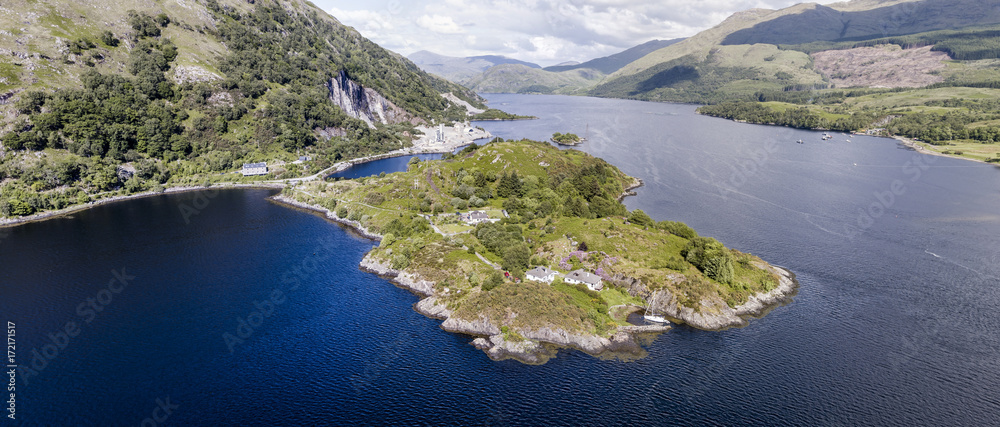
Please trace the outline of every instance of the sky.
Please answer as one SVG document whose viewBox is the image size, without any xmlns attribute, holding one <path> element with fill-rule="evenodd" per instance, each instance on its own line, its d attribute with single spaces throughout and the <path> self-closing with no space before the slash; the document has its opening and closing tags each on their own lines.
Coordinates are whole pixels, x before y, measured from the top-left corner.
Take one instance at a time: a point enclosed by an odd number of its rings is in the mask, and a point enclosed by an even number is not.
<svg viewBox="0 0 1000 427">
<path fill-rule="evenodd" d="M 567 61 L 583 61 L 612 54 L 651 40 L 687 37 L 716 25 L 735 12 L 752 8 L 778 9 L 802 2 L 795 0 L 366 0 L 311 0 L 319 7 L 327 11 L 343 23 L 357 29 L 361 34 L 384 47 L 404 55 L 423 50 L 450 56 L 502 55 L 547 66 Z M 838 0 L 812 0 L 825 5 Z"/>
</svg>

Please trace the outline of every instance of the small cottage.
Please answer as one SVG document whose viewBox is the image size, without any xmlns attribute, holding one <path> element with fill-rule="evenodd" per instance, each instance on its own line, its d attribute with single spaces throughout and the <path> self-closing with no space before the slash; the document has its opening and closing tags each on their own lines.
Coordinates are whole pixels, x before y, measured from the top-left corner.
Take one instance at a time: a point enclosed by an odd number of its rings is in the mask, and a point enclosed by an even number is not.
<svg viewBox="0 0 1000 427">
<path fill-rule="evenodd" d="M 483 222 L 494 222 L 498 220 L 491 220 L 486 212 L 482 211 L 474 211 L 462 216 L 462 219 L 469 225 L 476 225 Z"/>
<path fill-rule="evenodd" d="M 526 278 L 533 281 L 547 283 L 551 284 L 555 278 L 556 272 L 543 266 L 540 266 L 526 272 Z"/>
<path fill-rule="evenodd" d="M 589 272 L 582 269 L 579 269 L 568 273 L 564 279 L 565 283 L 576 284 L 585 284 L 590 290 L 599 291 L 603 289 L 602 278 L 595 274 Z"/>
</svg>

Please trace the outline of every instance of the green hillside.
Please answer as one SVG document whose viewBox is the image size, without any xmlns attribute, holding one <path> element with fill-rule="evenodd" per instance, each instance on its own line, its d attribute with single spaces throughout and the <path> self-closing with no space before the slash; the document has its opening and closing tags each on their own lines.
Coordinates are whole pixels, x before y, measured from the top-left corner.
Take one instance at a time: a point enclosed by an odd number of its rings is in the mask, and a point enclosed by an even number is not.
<svg viewBox="0 0 1000 427">
<path fill-rule="evenodd" d="M 548 94 L 583 94 L 603 78 L 604 74 L 592 69 L 579 69 L 557 72 L 547 71 L 516 64 L 505 64 L 492 67 L 482 74 L 467 81 L 465 85 L 478 93 L 525 93 Z"/>
<path fill-rule="evenodd" d="M 239 168 L 241 163 L 268 160 L 294 160 L 298 154 L 314 158 L 305 171 L 289 170 L 288 175 L 317 171 L 340 159 L 386 151 L 408 145 L 416 124 L 464 118 L 464 111 L 445 100 L 440 94 L 447 91 L 480 106 L 478 96 L 454 84 L 426 74 L 405 58 L 383 49 L 306 1 L 132 1 L 75 3 L 58 0 L 14 0 L 3 5 L 20 13 L 0 15 L 0 50 L 10 54 L 0 56 L 0 112 L 5 116 L 0 131 L 0 216 L 13 216 L 60 207 L 112 192 L 136 192 L 183 180 L 203 179 Z M 408 122 L 371 126 L 348 115 L 330 101 L 329 82 L 341 72 L 361 86 L 378 92 L 412 117 Z"/>
<path fill-rule="evenodd" d="M 771 44 L 798 44 L 819 41 L 852 40 L 865 40 L 882 37 L 912 34 L 938 30 L 954 29 L 977 25 L 1000 23 L 1000 12 L 993 3 L 976 0 L 916 0 L 896 1 L 857 1 L 826 6 L 813 4 L 797 13 L 784 14 L 731 33 L 720 43 L 725 45 L 766 43 Z"/>
<path fill-rule="evenodd" d="M 719 46 L 710 50 L 707 56 L 703 57 L 693 53 L 686 56 L 658 64 L 634 74 L 608 79 L 590 91 L 591 95 L 605 97 L 681 102 L 708 103 L 731 99 L 747 99 L 762 91 L 783 91 L 786 87 L 825 88 L 827 84 L 822 76 L 813 69 L 811 58 L 805 53 L 778 49 L 775 45 L 739 45 L 735 46 Z"/>
<path fill-rule="evenodd" d="M 818 52 L 890 44 L 905 47 L 933 46 L 933 50 L 948 53 L 953 60 L 975 60 L 996 58 L 1000 50 L 996 37 L 1000 32 L 1000 11 L 986 4 L 969 0 L 895 0 L 891 1 L 857 0 L 833 5 L 801 4 L 777 11 L 754 9 L 737 13 L 718 25 L 681 42 L 656 51 L 618 70 L 591 91 L 591 95 L 666 101 L 711 103 L 726 100 L 750 100 L 757 92 L 803 90 L 829 87 L 829 75 L 824 75 L 813 67 L 810 55 Z"/>
<path fill-rule="evenodd" d="M 543 68 L 547 71 L 557 72 L 588 68 L 596 70 L 606 74 L 612 73 L 618 70 L 632 62 L 650 53 L 681 41 L 683 39 L 674 39 L 670 40 L 653 40 L 615 54 L 604 57 L 593 59 L 580 64 L 573 65 L 553 66 Z"/>
</svg>

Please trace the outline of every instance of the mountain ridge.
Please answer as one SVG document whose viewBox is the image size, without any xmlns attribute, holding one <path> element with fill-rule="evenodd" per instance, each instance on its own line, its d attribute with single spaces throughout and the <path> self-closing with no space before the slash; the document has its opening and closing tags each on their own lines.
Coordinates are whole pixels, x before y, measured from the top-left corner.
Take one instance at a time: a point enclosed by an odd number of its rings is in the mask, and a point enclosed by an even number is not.
<svg viewBox="0 0 1000 427">
<path fill-rule="evenodd" d="M 454 82 L 461 84 L 493 67 L 498 65 L 515 64 L 522 65 L 530 68 L 541 69 L 542 67 L 536 64 L 506 57 L 501 55 L 484 55 L 468 57 L 452 57 L 431 52 L 423 49 L 408 56 L 410 60 L 424 71 L 447 79 Z"/>
<path fill-rule="evenodd" d="M 605 74 L 611 74 L 626 65 L 652 52 L 679 42 L 683 40 L 681 37 L 677 39 L 663 40 L 653 40 L 633 47 L 618 53 L 598 58 L 592 59 L 586 62 L 569 65 L 559 65 L 542 68 L 545 70 L 554 72 L 565 71 L 576 69 L 587 68 L 595 69 Z"/>
<path fill-rule="evenodd" d="M 805 3 L 778 10 L 752 9 L 735 13 L 716 26 L 673 45 L 654 51 L 611 74 L 588 93 L 597 96 L 701 103 L 732 99 L 747 99 L 758 92 L 831 87 L 831 77 L 812 66 L 812 54 L 824 50 L 846 49 L 877 44 L 898 44 L 905 48 L 932 45 L 934 49 L 947 51 L 954 58 L 990 59 L 1000 52 L 991 45 L 975 51 L 968 46 L 989 39 L 989 29 L 1000 24 L 1000 7 L 967 0 L 856 0 L 826 5 Z M 917 69 L 937 68 L 930 65 L 919 65 Z M 756 54 L 767 50 L 775 51 L 763 56 Z M 955 73 L 952 66 L 941 73 Z"/>
</svg>

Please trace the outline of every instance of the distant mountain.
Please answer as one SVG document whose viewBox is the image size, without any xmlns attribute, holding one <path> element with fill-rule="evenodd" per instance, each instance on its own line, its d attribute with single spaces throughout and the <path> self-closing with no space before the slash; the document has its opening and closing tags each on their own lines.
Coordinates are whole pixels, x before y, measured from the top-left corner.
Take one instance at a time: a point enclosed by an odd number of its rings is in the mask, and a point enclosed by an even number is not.
<svg viewBox="0 0 1000 427">
<path fill-rule="evenodd" d="M 922 61 L 897 70 L 904 75 L 900 82 L 925 81 L 924 77 L 905 74 L 924 73 L 939 69 L 940 57 L 935 55 L 912 55 L 907 52 L 879 54 L 886 62 L 870 60 L 848 70 L 836 71 L 835 67 L 816 68 L 812 54 L 826 50 L 842 50 L 893 43 L 905 48 L 932 46 L 933 50 L 946 52 L 954 59 L 990 59 L 1000 57 L 1000 24 L 1000 9 L 995 3 L 976 0 L 855 0 L 831 5 L 800 4 L 779 10 L 753 9 L 736 13 L 718 25 L 682 41 L 654 51 L 616 70 L 588 93 L 595 96 L 683 102 L 713 102 L 730 99 L 753 99 L 763 92 L 827 87 L 838 82 L 866 82 L 844 74 L 853 73 L 860 77 L 880 71 L 874 69 L 903 58 L 918 58 Z M 939 82 L 961 73 L 964 65 L 956 64 L 932 75 Z M 848 52 L 840 55 L 849 62 L 853 54 Z"/>
<path fill-rule="evenodd" d="M 484 70 L 474 76 L 454 80 L 479 93 L 538 93 L 583 94 L 602 80 L 606 75 L 635 60 L 653 51 L 681 41 L 677 40 L 654 40 L 613 55 L 595 59 L 582 63 L 571 61 L 542 69 L 534 64 L 517 62 L 494 66 Z"/>
<path fill-rule="evenodd" d="M 572 67 L 581 64 L 579 61 L 567 61 L 555 65 L 550 67 L 546 67 L 546 69 L 560 67 Z"/>
<path fill-rule="evenodd" d="M 537 69 L 542 68 L 536 64 L 496 55 L 489 55 L 469 57 L 453 57 L 442 55 L 427 51 L 420 51 L 409 55 L 408 59 L 426 72 L 440 76 L 457 83 L 463 84 L 472 78 L 478 76 L 488 69 L 498 65 L 515 64 Z"/>
<path fill-rule="evenodd" d="M 725 45 L 766 43 L 771 44 L 801 44 L 819 41 L 854 40 L 864 40 L 889 36 L 904 35 L 937 30 L 952 29 L 976 25 L 1000 23 L 1000 7 L 996 2 L 961 0 L 882 1 L 864 0 L 825 6 L 820 4 L 797 13 L 783 15 L 731 33 L 720 43 Z"/>
<path fill-rule="evenodd" d="M 514 93 L 559 94 L 583 94 L 603 78 L 604 74 L 592 69 L 582 69 L 559 72 L 553 72 L 518 64 L 504 64 L 489 68 L 483 73 L 465 82 L 467 87 L 478 93 Z"/>
<path fill-rule="evenodd" d="M 468 59 L 475 60 L 481 60 L 490 62 L 495 65 L 514 64 L 522 65 L 527 66 L 531 68 L 543 68 L 538 65 L 533 63 L 510 58 L 504 56 L 494 55 L 484 55 L 482 56 L 473 56 Z"/>
<path fill-rule="evenodd" d="M 544 68 L 547 71 L 551 71 L 555 72 L 575 69 L 588 68 L 594 69 L 606 74 L 611 74 L 632 62 L 655 51 L 682 41 L 684 39 L 674 39 L 670 40 L 656 40 L 650 41 L 626 50 L 622 52 L 605 57 L 595 59 L 582 63 L 566 63 Z"/>
</svg>

